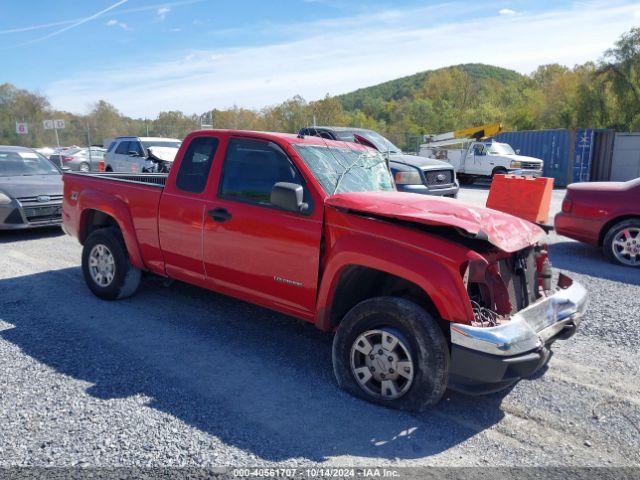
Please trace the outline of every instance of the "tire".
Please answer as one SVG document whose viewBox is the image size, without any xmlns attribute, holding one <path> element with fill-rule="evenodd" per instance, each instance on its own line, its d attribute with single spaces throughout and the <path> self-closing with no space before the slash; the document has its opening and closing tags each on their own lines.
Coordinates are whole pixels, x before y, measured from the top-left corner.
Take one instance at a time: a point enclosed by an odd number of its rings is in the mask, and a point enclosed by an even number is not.
<svg viewBox="0 0 640 480">
<path fill-rule="evenodd" d="M 111 166 L 109 165 L 107 165 L 105 169 L 105 172 L 113 172 L 113 170 Z"/>
<path fill-rule="evenodd" d="M 496 168 L 492 171 L 491 178 L 493 181 L 494 176 L 500 174 L 504 174 L 504 175 L 508 174 L 508 171 L 505 169 L 501 167 L 497 168 Z"/>
<path fill-rule="evenodd" d="M 334 339 L 332 353 L 334 373 L 340 387 L 351 394 L 370 402 L 392 408 L 416 412 L 422 411 L 435 404 L 442 398 L 447 386 L 450 354 L 447 342 L 436 320 L 425 310 L 411 301 L 397 297 L 377 297 L 360 302 L 347 313 L 337 329 Z M 397 366 L 399 371 L 407 362 L 402 357 L 403 347 L 407 352 L 412 364 L 411 372 L 405 368 L 406 372 L 402 377 L 390 367 Z M 379 348 L 385 344 L 384 337 L 390 334 L 399 341 L 391 357 L 387 348 Z M 396 375 L 395 390 L 401 395 L 391 399 L 394 391 L 388 390 L 383 394 L 384 383 L 388 383 L 390 374 Z M 368 354 L 363 353 L 367 348 L 366 342 L 361 342 L 364 336 L 375 348 Z M 383 371 L 387 374 L 386 380 L 375 378 L 376 372 L 374 365 L 378 366 L 377 375 L 384 377 Z M 366 381 L 367 368 L 373 372 L 370 379 Z M 412 377 L 410 381 L 404 376 L 411 373 Z M 382 343 L 376 344 L 375 338 L 380 338 Z M 365 386 L 361 386 L 363 380 L 367 382 Z M 363 361 L 371 366 L 362 365 Z M 390 360 L 386 363 L 383 358 Z"/>
<path fill-rule="evenodd" d="M 79 171 L 84 172 L 89 172 L 90 170 L 89 164 L 85 162 L 82 162 L 79 167 Z"/>
<path fill-rule="evenodd" d="M 120 232 L 114 228 L 101 228 L 91 233 L 84 245 L 82 255 L 82 269 L 86 284 L 93 293 L 101 299 L 110 300 L 122 299 L 134 294 L 139 286 L 141 278 L 141 271 L 130 264 Z M 93 260 L 99 262 L 104 261 L 103 265 L 90 266 Z M 108 260 L 110 254 L 112 261 Z M 97 275 L 102 272 L 107 274 Z"/>
<path fill-rule="evenodd" d="M 619 222 L 612 226 L 607 232 L 603 241 L 603 252 L 606 258 L 611 262 L 615 264 L 635 268 L 640 268 L 640 218 L 634 218 Z M 630 253 L 627 255 L 624 254 L 625 251 Z"/>
<path fill-rule="evenodd" d="M 474 177 L 465 175 L 461 175 L 463 176 L 458 176 L 459 183 L 463 185 L 472 185 L 474 182 Z"/>
</svg>

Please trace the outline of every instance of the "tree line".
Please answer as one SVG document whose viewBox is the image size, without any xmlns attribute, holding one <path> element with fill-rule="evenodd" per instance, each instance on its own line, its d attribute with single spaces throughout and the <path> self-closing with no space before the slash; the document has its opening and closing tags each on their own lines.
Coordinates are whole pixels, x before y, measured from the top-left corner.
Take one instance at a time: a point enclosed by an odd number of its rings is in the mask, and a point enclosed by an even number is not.
<svg viewBox="0 0 640 480">
<path fill-rule="evenodd" d="M 171 111 L 160 112 L 155 119 L 130 118 L 118 111 L 116 107 L 103 100 L 96 101 L 88 113 L 81 115 L 55 110 L 44 95 L 18 88 L 8 83 L 0 85 L 0 144 L 34 146 L 55 145 L 54 133 L 43 128 L 43 119 L 65 119 L 65 129 L 59 132 L 61 144 L 70 145 L 102 144 L 103 140 L 120 135 L 161 136 L 181 138 L 204 123 L 211 124 L 216 128 L 226 128 L 291 132 L 312 124 L 353 126 L 377 130 L 403 148 L 413 150 L 423 134 L 443 132 L 486 123 L 501 122 L 507 130 L 592 127 L 631 131 L 640 130 L 640 28 L 634 28 L 620 37 L 613 47 L 606 51 L 600 60 L 570 67 L 554 64 L 541 66 L 530 75 L 522 75 L 510 70 L 479 64 L 462 65 L 424 72 L 346 94 L 308 102 L 299 95 L 278 104 L 257 111 L 236 106 L 226 109 L 214 109 L 202 115 Z M 28 122 L 29 131 L 27 135 L 16 134 L 15 122 Z"/>
</svg>

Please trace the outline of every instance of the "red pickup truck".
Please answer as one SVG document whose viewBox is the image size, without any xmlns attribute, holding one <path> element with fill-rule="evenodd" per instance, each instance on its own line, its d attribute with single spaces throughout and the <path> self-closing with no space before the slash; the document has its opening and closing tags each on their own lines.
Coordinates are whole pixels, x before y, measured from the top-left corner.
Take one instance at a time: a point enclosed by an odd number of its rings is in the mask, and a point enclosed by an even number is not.
<svg viewBox="0 0 640 480">
<path fill-rule="evenodd" d="M 390 407 L 418 411 L 438 402 L 447 387 L 474 394 L 498 390 L 532 374 L 548 362 L 551 342 L 573 335 L 587 306 L 585 288 L 561 274 L 555 288 L 540 227 L 506 214 L 449 199 L 397 192 L 384 156 L 369 147 L 310 136 L 241 131 L 205 130 L 192 133 L 183 142 L 170 174 L 64 174 L 63 226 L 83 244 L 82 266 L 87 285 L 96 296 L 112 301 L 135 293 L 143 270 L 229 295 L 314 323 L 318 328 L 334 333 L 333 368 L 339 385 L 356 396 Z"/>
</svg>

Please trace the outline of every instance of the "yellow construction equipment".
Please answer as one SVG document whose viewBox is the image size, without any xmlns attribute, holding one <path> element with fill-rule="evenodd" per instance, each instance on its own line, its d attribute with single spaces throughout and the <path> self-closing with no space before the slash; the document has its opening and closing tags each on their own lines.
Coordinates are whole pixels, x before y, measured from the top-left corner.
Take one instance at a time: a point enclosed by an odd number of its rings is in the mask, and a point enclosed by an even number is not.
<svg viewBox="0 0 640 480">
<path fill-rule="evenodd" d="M 429 135 L 425 136 L 426 143 L 442 142 L 459 139 L 462 140 L 473 140 L 480 141 L 496 135 L 502 131 L 502 123 L 494 123 L 475 127 L 471 127 L 454 131 L 436 135 Z"/>
</svg>

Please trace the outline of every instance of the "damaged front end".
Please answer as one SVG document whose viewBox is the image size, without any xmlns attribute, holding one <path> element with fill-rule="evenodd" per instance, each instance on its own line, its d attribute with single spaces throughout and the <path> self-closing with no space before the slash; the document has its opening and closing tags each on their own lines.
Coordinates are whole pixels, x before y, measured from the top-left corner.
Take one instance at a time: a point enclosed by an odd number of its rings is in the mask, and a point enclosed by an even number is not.
<svg viewBox="0 0 640 480">
<path fill-rule="evenodd" d="M 556 287 L 552 288 L 552 272 L 545 245 L 538 245 L 509 254 L 494 249 L 481 255 L 472 251 L 471 258 L 464 267 L 463 277 L 469 296 L 474 319 L 468 324 L 450 324 L 452 350 L 451 377 L 451 387 L 469 393 L 483 393 L 503 388 L 524 377 L 530 376 L 546 364 L 551 354 L 549 347 L 554 340 L 568 338 L 576 331 L 586 307 L 587 295 L 583 287 L 563 274 L 559 275 Z"/>
</svg>

